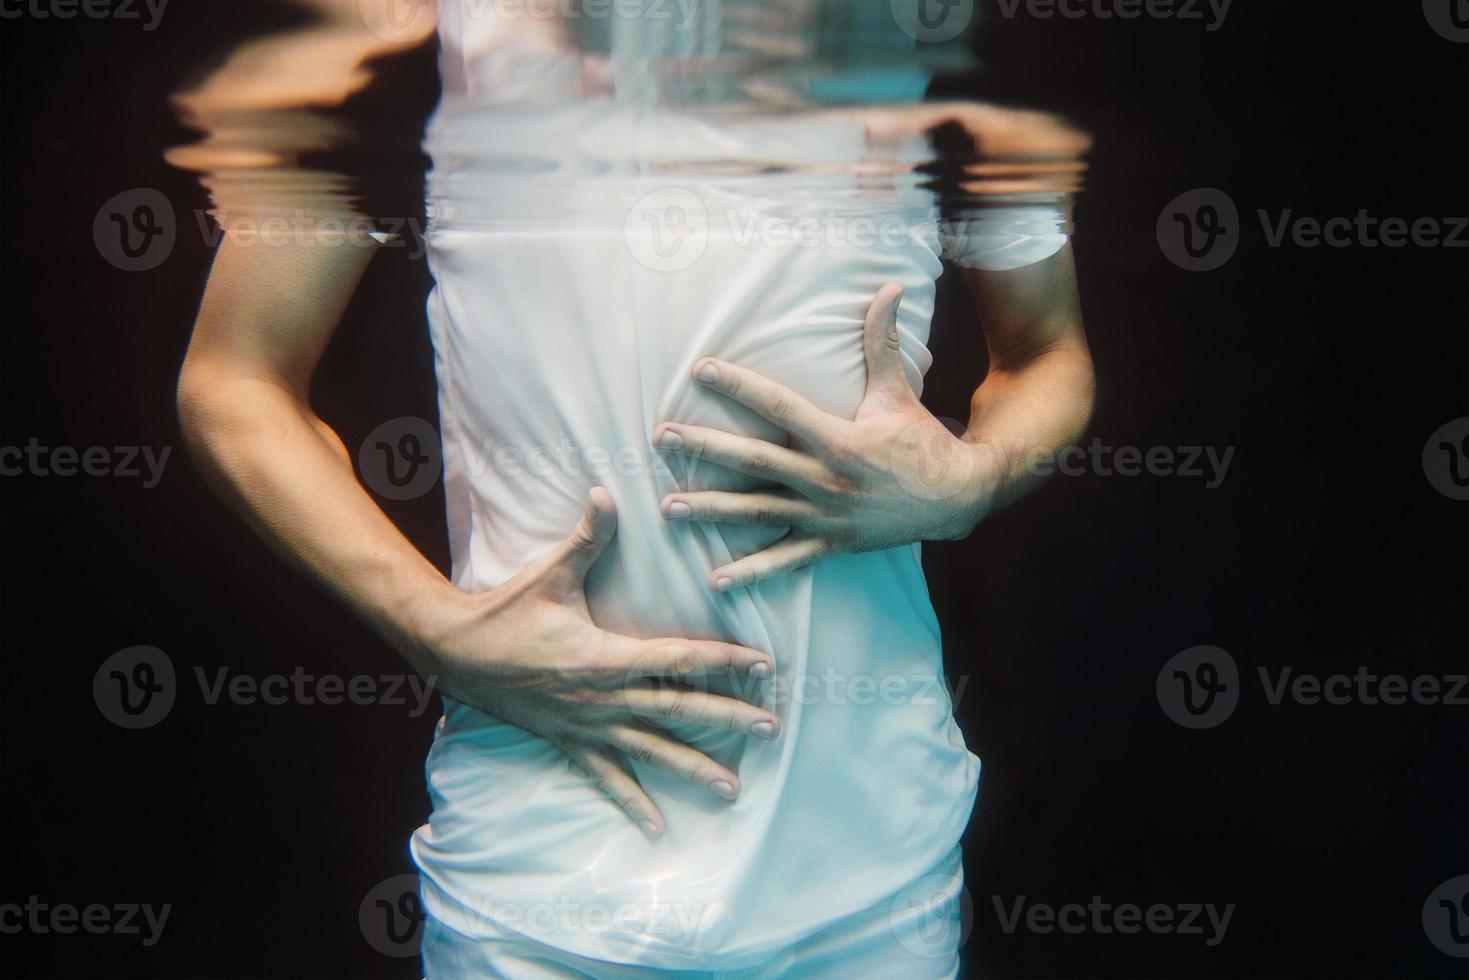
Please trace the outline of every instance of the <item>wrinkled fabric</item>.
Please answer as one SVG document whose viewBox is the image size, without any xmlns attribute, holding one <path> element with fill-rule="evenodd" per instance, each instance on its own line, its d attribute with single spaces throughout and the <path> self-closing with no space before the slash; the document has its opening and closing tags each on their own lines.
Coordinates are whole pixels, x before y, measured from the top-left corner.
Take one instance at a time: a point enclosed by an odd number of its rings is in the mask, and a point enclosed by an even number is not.
<svg viewBox="0 0 1469 980">
<path fill-rule="evenodd" d="M 423 959 L 427 980 L 442 978 L 509 978 L 513 980 L 795 980 L 849 980 L 854 977 L 891 977 L 906 980 L 953 980 L 959 973 L 957 949 L 972 923 L 972 912 L 963 889 L 960 857 L 957 847 L 941 868 L 904 889 L 892 902 L 855 914 L 798 941 L 760 963 L 735 970 L 718 969 L 660 970 L 583 957 L 530 939 L 519 933 L 501 928 L 493 939 L 467 937 L 434 920 L 424 930 Z"/>
<path fill-rule="evenodd" d="M 934 200 L 900 164 L 923 150 L 916 143 L 872 150 L 855 116 L 707 116 L 583 95 L 575 57 L 499 43 L 488 26 L 449 5 L 440 23 L 446 94 L 430 129 L 429 315 L 439 387 L 445 486 L 455 585 L 471 593 L 492 589 L 562 541 L 575 524 L 590 487 L 605 486 L 618 506 L 618 536 L 586 581 L 590 611 L 599 627 L 640 637 L 679 636 L 727 640 L 773 653 L 775 678 L 710 687 L 768 705 L 782 720 L 777 741 L 677 725 L 674 734 L 737 772 L 743 788 L 734 804 L 659 768 L 630 764 L 665 816 L 665 835 L 650 841 L 556 746 L 448 697 L 426 765 L 433 815 L 411 840 L 428 910 L 451 937 L 439 955 L 475 958 L 462 944 L 515 942 L 603 962 L 707 973 L 753 969 L 844 923 L 885 923 L 896 940 L 915 887 L 957 867 L 957 845 L 975 799 L 980 767 L 953 721 L 936 624 L 916 546 L 834 558 L 763 583 L 718 594 L 706 583 L 711 569 L 776 541 L 782 530 L 665 521 L 658 504 L 672 490 L 752 489 L 758 482 L 704 462 L 661 458 L 650 442 L 660 421 L 701 424 L 784 443 L 785 433 L 691 380 L 696 361 L 715 354 L 788 385 L 827 411 L 851 418 L 864 392 L 863 319 L 868 302 L 885 282 L 905 287 L 898 323 L 909 381 L 921 387 L 941 252 Z M 903 976 L 944 975 L 959 939 L 947 934 Z M 781 159 L 779 173 L 681 164 Z M 860 175 L 835 165 L 860 160 L 881 164 Z M 878 241 L 870 241 L 854 222 L 875 221 Z"/>
</svg>

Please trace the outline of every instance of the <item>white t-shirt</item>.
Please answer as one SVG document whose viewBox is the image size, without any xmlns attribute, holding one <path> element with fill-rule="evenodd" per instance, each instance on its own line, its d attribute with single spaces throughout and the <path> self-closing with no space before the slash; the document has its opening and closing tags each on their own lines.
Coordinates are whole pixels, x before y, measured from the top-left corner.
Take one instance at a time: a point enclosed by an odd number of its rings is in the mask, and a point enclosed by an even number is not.
<svg viewBox="0 0 1469 980">
<path fill-rule="evenodd" d="M 650 445 L 658 423 L 677 420 L 785 442 L 785 434 L 691 380 L 692 366 L 704 355 L 722 356 L 790 386 L 826 410 L 851 418 L 866 385 L 861 323 L 870 298 L 888 281 L 905 287 L 899 320 L 904 358 L 916 389 L 930 363 L 927 341 L 947 226 L 911 164 L 927 151 L 919 142 L 874 152 L 854 113 L 697 111 L 620 98 L 582 55 L 509 31 L 488 6 L 459 0 L 440 14 L 444 99 L 428 133 L 432 336 L 436 353 L 454 582 L 480 592 L 505 581 L 570 533 L 590 487 L 604 485 L 618 505 L 618 538 L 588 579 L 588 604 L 599 627 L 636 636 L 684 636 L 727 640 L 772 652 L 778 675 L 747 692 L 780 715 L 783 733 L 775 742 L 690 727 L 678 735 L 739 773 L 742 794 L 734 804 L 655 767 L 632 766 L 665 815 L 665 835 L 650 841 L 556 746 L 449 698 L 426 767 L 434 813 L 411 841 L 431 913 L 469 937 L 508 929 L 580 955 L 670 969 L 740 969 L 825 926 L 888 901 L 935 869 L 950 865 L 976 795 L 979 767 L 955 724 L 918 546 L 836 558 L 755 586 L 717 595 L 705 583 L 712 568 L 773 542 L 781 530 L 665 521 L 658 504 L 671 490 L 752 488 L 754 481 L 707 463 L 663 459 Z M 948 244 L 951 256 L 1003 269 L 1055 252 L 1065 240 L 1054 210 L 1019 208 Z"/>
</svg>

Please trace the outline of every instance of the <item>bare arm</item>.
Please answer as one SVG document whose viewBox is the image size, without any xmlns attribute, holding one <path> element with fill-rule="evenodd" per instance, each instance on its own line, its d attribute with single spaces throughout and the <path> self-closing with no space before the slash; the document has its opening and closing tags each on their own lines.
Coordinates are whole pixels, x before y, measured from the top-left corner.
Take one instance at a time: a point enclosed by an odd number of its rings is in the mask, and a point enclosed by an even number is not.
<svg viewBox="0 0 1469 980">
<path fill-rule="evenodd" d="M 314 414 L 307 397 L 312 373 L 373 252 L 364 246 L 241 245 L 228 233 L 221 240 L 179 382 L 178 403 L 184 435 L 193 458 L 209 480 L 281 554 L 325 584 L 387 638 L 418 669 L 428 671 L 429 624 L 444 617 L 454 606 L 457 591 L 402 535 L 357 483 L 350 455 L 332 430 Z"/>
<path fill-rule="evenodd" d="M 677 773 L 733 800 L 740 784 L 734 773 L 667 734 L 655 721 L 662 716 L 774 739 L 779 729 L 774 714 L 734 699 L 704 694 L 672 695 L 647 683 L 652 676 L 689 680 L 716 674 L 771 675 L 774 665 L 768 654 L 717 641 L 670 638 L 640 639 L 603 632 L 590 620 L 583 578 L 616 534 L 615 511 L 607 492 L 594 488 L 580 524 L 563 542 L 506 584 L 478 596 L 459 592 L 402 536 L 357 482 L 345 447 L 308 404 L 310 376 L 370 256 L 364 247 L 244 246 L 227 236 L 220 246 L 179 382 L 178 403 L 186 441 L 203 471 L 275 548 L 336 594 L 382 633 L 415 668 L 433 677 L 445 692 L 557 743 L 652 836 L 662 832 L 662 817 L 622 761 L 626 754 Z"/>
<path fill-rule="evenodd" d="M 1019 269 L 1000 272 L 964 269 L 989 351 L 989 372 L 973 395 L 964 441 L 987 450 L 994 458 L 995 484 L 988 509 L 997 509 L 1021 497 L 1039 481 L 1031 464 L 1038 458 L 1048 458 L 1079 439 L 1090 420 L 1094 399 L 1094 372 L 1083 329 L 1072 251 L 1068 243 L 1053 257 Z"/>
<path fill-rule="evenodd" d="M 988 514 L 1020 497 L 1037 482 L 1034 464 L 1078 440 L 1091 416 L 1095 380 L 1082 326 L 1073 255 L 1067 243 L 1050 257 L 1009 271 L 962 268 L 988 348 L 990 369 L 972 396 L 970 420 L 958 438 L 929 413 L 908 385 L 899 350 L 896 312 L 902 290 L 891 284 L 880 291 L 867 312 L 864 331 L 868 384 L 855 418 L 849 421 L 820 411 L 799 394 L 737 365 L 710 358 L 695 366 L 696 377 L 789 433 L 802 451 L 670 419 L 654 432 L 655 444 L 781 485 L 772 491 L 671 493 L 662 504 L 665 518 L 791 528 L 790 533 L 768 548 L 710 572 L 711 588 L 730 589 L 796 569 L 835 553 L 877 550 L 917 541 L 964 537 Z M 965 102 L 854 110 L 865 127 L 870 148 L 951 127 L 973 145 L 957 188 L 970 195 L 1040 193 L 1059 200 L 1076 188 L 1090 139 L 1054 116 Z M 868 164 L 906 172 L 911 165 L 875 156 Z"/>
<path fill-rule="evenodd" d="M 558 744 L 650 836 L 662 833 L 662 815 L 625 764 L 627 757 L 670 770 L 731 800 L 740 792 L 737 775 L 670 735 L 658 722 L 662 717 L 774 739 L 780 728 L 775 715 L 736 699 L 653 686 L 653 677 L 690 682 L 711 675 L 771 676 L 775 665 L 766 653 L 714 640 L 628 637 L 602 631 L 592 621 L 584 593 L 585 576 L 616 535 L 616 509 L 606 490 L 591 487 L 581 520 L 568 536 L 513 578 L 488 592 L 472 595 L 457 590 L 392 524 L 356 480 L 350 453 L 308 402 L 312 374 L 376 248 L 335 223 L 315 234 L 268 242 L 223 231 L 178 384 L 177 399 L 184 439 L 203 474 L 275 549 L 351 607 L 447 694 Z M 362 27 L 353 3 L 319 0 L 329 14 L 324 29 L 337 41 L 325 61 L 293 34 L 250 46 L 180 104 L 205 129 L 247 104 L 290 115 L 296 106 L 340 101 L 361 85 L 360 61 L 385 46 Z M 244 213 L 254 207 L 251 181 L 211 181 L 216 206 Z M 207 171 L 215 148 L 207 141 L 175 161 Z M 288 179 L 293 149 L 287 144 L 268 158 L 274 172 Z M 294 88 L 276 76 L 300 66 Z"/>
</svg>

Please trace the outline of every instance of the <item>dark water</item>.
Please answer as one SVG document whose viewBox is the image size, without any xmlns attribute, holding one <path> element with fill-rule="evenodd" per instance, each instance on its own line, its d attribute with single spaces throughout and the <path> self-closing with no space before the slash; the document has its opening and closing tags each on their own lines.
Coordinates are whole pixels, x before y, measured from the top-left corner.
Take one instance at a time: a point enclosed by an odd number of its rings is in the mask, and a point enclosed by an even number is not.
<svg viewBox="0 0 1469 980">
<path fill-rule="evenodd" d="M 1100 392 L 1090 436 L 1108 453 L 983 525 L 969 541 L 925 550 L 961 725 L 987 770 L 966 846 L 974 914 L 965 975 L 1004 977 L 1464 977 L 1463 962 L 1436 946 L 1435 890 L 1469 870 L 1466 709 L 1442 703 L 1272 703 L 1259 675 L 1452 677 L 1467 672 L 1465 514 L 1424 461 L 1438 431 L 1469 411 L 1465 251 L 1445 245 L 1298 244 L 1296 219 L 1436 220 L 1443 240 L 1465 213 L 1469 62 L 1449 5 L 1235 1 L 1225 15 L 1099 16 L 1095 7 L 983 4 L 964 40 L 928 42 L 924 99 L 999 105 L 1088 136 L 1090 150 L 976 142 L 965 126 L 941 125 L 872 173 L 857 155 L 821 172 L 820 186 L 921 191 L 933 226 L 994 207 L 1055 205 L 1072 237 Z M 381 249 L 320 370 L 313 402 L 354 450 L 387 419 L 433 416 L 432 365 L 421 318 L 428 278 L 419 245 L 435 196 L 421 139 L 439 90 L 424 8 L 380 24 L 373 7 L 174 1 L 156 22 L 8 15 L 1 23 L 0 446 L 108 448 L 108 476 L 63 476 L 55 458 L 0 479 L 1 902 L 172 903 L 162 940 L 87 930 L 6 933 L 0 967 L 6 976 L 416 976 L 412 961 L 382 956 L 362 935 L 358 906 L 383 879 L 410 870 L 402 842 L 426 812 L 420 771 L 430 720 L 387 707 L 207 704 L 193 672 L 384 674 L 402 669 L 383 645 L 259 544 L 194 475 L 179 441 L 171 394 L 219 221 L 279 219 L 281 233 Z M 683 52 L 662 54 L 688 91 L 676 100 L 657 74 L 628 90 L 686 118 L 791 120 L 917 100 L 875 48 L 753 19 L 742 60 L 691 70 Z M 304 100 L 273 63 L 257 61 L 260 90 L 232 82 L 223 100 L 179 103 L 252 42 L 270 50 L 288 33 L 326 29 L 308 48 L 316 65 L 364 23 L 379 23 L 363 73 Z M 1087 905 L 1095 894 L 1107 903 L 1236 904 L 1224 941 L 1174 933 L 1005 929 L 1016 902 Z M 141 642 L 167 651 L 186 684 L 168 720 L 146 731 L 122 731 L 97 711 L 92 677 L 109 655 Z M 1230 653 L 1241 696 L 1228 720 L 1203 731 L 1175 725 L 1158 702 L 1158 674 L 1177 655 L 1205 644 Z M 960 329 L 968 300 L 944 277 L 927 397 L 935 413 L 961 418 L 985 358 L 980 337 Z M 635 166 L 741 183 L 811 181 L 809 159 L 626 152 L 603 154 L 608 182 Z M 442 565 L 442 507 L 431 496 L 382 506 Z M 503 146 L 463 169 L 566 179 L 536 147 Z M 881 98 L 838 69 L 806 71 L 852 49 L 886 66 Z M 1174 453 L 1170 474 L 1118 475 L 1114 457 L 1124 447 Z M 1221 481 L 1182 473 L 1190 448 L 1234 455 Z M 614 48 L 587 30 L 572 41 L 594 69 Z M 154 483 L 141 450 L 172 451 Z"/>
</svg>

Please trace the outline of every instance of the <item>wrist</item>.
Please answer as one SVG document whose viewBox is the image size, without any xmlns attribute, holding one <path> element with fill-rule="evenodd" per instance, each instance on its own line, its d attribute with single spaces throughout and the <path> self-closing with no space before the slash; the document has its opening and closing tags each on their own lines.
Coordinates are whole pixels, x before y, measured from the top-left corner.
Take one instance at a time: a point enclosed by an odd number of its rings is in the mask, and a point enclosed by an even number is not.
<svg viewBox="0 0 1469 980">
<path fill-rule="evenodd" d="M 964 464 L 956 468 L 958 479 L 948 502 L 950 506 L 944 537 L 948 540 L 960 540 L 968 536 L 981 521 L 991 512 L 1002 481 L 1004 471 L 987 446 L 959 439 Z"/>
<path fill-rule="evenodd" d="M 441 578 L 405 596 L 388 629 L 389 639 L 413 668 L 425 675 L 440 675 L 449 670 L 457 639 L 465 634 L 469 626 L 482 612 L 484 596 L 464 592 L 445 579 Z"/>
</svg>

